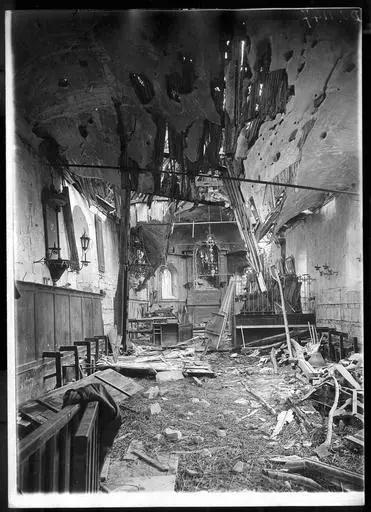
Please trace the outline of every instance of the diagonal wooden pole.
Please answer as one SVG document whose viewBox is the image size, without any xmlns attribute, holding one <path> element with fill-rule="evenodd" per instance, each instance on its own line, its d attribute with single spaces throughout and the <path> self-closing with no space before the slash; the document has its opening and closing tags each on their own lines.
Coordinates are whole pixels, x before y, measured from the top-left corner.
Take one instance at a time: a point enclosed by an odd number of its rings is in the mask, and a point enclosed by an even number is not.
<svg viewBox="0 0 371 512">
<path fill-rule="evenodd" d="M 293 357 L 289 330 L 287 317 L 285 304 L 282 286 L 276 267 L 272 266 L 274 267 L 271 267 L 271 273 L 273 278 L 277 281 L 280 293 L 281 303 L 284 321 L 285 330 L 287 345 L 288 350 L 290 359 Z"/>
</svg>

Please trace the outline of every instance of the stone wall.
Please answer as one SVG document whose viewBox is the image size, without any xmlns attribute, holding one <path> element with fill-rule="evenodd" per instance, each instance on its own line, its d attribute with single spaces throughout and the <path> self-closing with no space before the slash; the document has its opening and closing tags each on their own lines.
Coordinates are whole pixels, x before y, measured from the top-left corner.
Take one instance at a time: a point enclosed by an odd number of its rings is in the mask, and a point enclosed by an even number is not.
<svg viewBox="0 0 371 512">
<path fill-rule="evenodd" d="M 312 293 L 315 297 L 315 306 L 317 326 L 329 326 L 358 337 L 362 340 L 362 306 L 363 284 L 361 216 L 360 204 L 356 199 L 343 195 L 339 195 L 316 212 L 286 231 L 286 256 L 294 255 L 295 259 L 296 273 L 301 274 L 309 274 L 314 280 L 311 286 Z M 320 275 L 319 271 L 315 269 L 316 265 L 321 266 L 326 265 L 339 274 L 330 276 Z M 280 257 L 280 249 L 272 245 L 272 261 Z"/>
<path fill-rule="evenodd" d="M 48 187 L 53 183 L 58 190 L 62 187 L 61 179 L 58 175 L 37 153 L 23 138 L 17 137 L 15 189 L 14 264 L 15 280 L 52 285 L 51 277 L 47 266 L 37 261 L 45 257 L 45 247 L 44 224 L 41 199 L 41 192 L 44 186 Z M 102 293 L 102 310 L 105 333 L 113 326 L 113 301 L 116 289 L 119 264 L 118 232 L 116 223 L 84 199 L 73 186 L 67 184 L 69 191 L 71 209 L 73 216 L 77 250 L 81 261 L 81 245 L 80 238 L 85 228 L 90 239 L 90 245 L 86 255 L 90 263 L 79 272 L 65 271 L 57 284 L 58 286 L 95 293 Z M 95 215 L 99 216 L 102 222 L 105 268 L 104 272 L 98 271 L 98 262 L 95 223 Z M 69 259 L 67 248 L 61 244 L 62 250 L 61 258 Z M 76 207 L 80 207 L 80 213 L 76 216 Z"/>
</svg>

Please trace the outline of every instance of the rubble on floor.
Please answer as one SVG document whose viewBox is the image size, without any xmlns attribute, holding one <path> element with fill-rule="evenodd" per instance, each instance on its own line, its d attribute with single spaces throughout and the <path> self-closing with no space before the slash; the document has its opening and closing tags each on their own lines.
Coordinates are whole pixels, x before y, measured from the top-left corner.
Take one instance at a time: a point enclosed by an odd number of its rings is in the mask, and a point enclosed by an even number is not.
<svg viewBox="0 0 371 512">
<path fill-rule="evenodd" d="M 253 490 L 258 491 L 336 491 L 363 490 L 363 363 L 360 354 L 351 354 L 336 363 L 326 361 L 316 368 L 307 360 L 320 350 L 320 344 L 292 342 L 293 358 L 287 357 L 287 342 L 280 342 L 275 349 L 275 358 L 270 357 L 271 349 L 265 346 L 231 356 L 227 353 L 214 352 L 203 354 L 202 365 L 212 367 L 216 380 L 201 376 L 198 380 L 186 379 L 158 382 L 158 395 L 148 377 L 137 381 L 149 390 L 131 398 L 135 413 L 125 408 L 121 430 L 112 447 L 107 487 L 112 490 L 130 489 L 125 484 L 133 485 L 133 490 L 153 489 L 152 485 L 157 481 L 160 489 L 183 491 Z M 134 432 L 142 444 L 131 452 L 145 453 L 148 460 L 144 457 L 127 461 L 123 458 L 133 440 L 133 436 L 124 436 L 125 431 Z M 185 374 L 186 361 L 195 360 L 195 353 L 178 357 L 178 349 L 172 349 L 177 357 L 163 358 Z M 148 462 L 152 459 L 165 467 L 170 456 L 179 457 L 176 474 L 157 469 Z M 159 413 L 151 416 L 145 413 L 154 397 L 161 405 Z M 128 479 L 119 476 L 119 484 L 115 480 L 122 462 Z M 147 478 L 143 472 L 144 463 L 152 474 Z M 171 352 L 163 349 L 161 355 Z"/>
<path fill-rule="evenodd" d="M 167 379 L 171 380 L 186 377 L 198 377 L 203 376 L 216 377 L 209 364 L 206 364 L 200 359 L 206 350 L 198 336 L 185 342 L 181 342 L 174 346 L 160 347 L 151 345 L 147 346 L 142 346 L 131 343 L 131 351 L 133 355 L 122 355 L 115 358 L 111 356 L 101 356 L 96 365 L 98 369 L 113 368 L 124 375 L 131 376 L 147 376 L 154 377 L 159 382 Z"/>
</svg>

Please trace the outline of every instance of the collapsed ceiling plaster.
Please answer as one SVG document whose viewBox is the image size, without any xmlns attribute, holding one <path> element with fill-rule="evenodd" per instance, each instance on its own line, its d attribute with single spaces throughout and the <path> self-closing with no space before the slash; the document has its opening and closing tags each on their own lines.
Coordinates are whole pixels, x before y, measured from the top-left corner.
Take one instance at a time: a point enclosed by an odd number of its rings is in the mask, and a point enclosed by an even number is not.
<svg viewBox="0 0 371 512">
<path fill-rule="evenodd" d="M 249 129 L 242 128 L 237 142 L 235 158 L 243 161 L 246 178 L 269 180 L 280 178 L 292 166 L 296 164 L 295 183 L 324 188 L 337 188 L 341 190 L 354 189 L 359 182 L 359 144 L 358 49 L 359 23 L 349 15 L 347 19 L 339 15 L 327 20 L 321 19 L 309 27 L 300 19 L 272 20 L 266 19 L 259 25 L 252 14 L 247 21 L 246 26 L 250 47 L 248 58 L 249 67 L 253 70 L 260 41 L 269 40 L 272 51 L 269 72 L 286 70 L 288 83 L 294 93 L 289 97 L 283 112 L 277 114 L 273 119 L 268 117 L 260 124 L 258 136 L 253 144 L 248 143 Z M 328 195 L 322 192 L 289 188 L 274 229 L 278 231 L 284 224 L 307 208 L 320 206 Z M 252 194 L 263 220 L 270 213 L 270 207 L 265 203 L 266 185 L 242 183 L 241 188 L 246 201 Z M 254 85 L 254 75 L 249 83 Z M 276 100 L 271 97 L 266 100 L 271 102 Z"/>
<path fill-rule="evenodd" d="M 159 171 L 162 163 L 166 125 L 169 132 L 170 153 L 191 176 L 203 166 L 210 168 L 217 167 L 223 128 L 224 149 L 232 158 L 234 173 L 247 178 L 282 181 L 283 177 L 301 185 L 307 184 L 325 188 L 356 188 L 359 180 L 358 91 L 359 72 L 358 55 L 359 21 L 351 9 L 331 13 L 320 11 L 311 18 L 303 11 L 243 11 L 239 13 L 197 12 L 157 12 L 131 11 L 19 12 L 14 15 L 15 95 L 19 128 L 28 124 L 27 140 L 40 147 L 57 168 L 69 164 L 117 165 L 120 160 L 119 120 L 123 121 L 130 165 L 136 171 L 147 169 L 147 173 L 137 173 L 135 183 L 139 192 L 153 193 L 153 172 Z M 328 195 L 322 192 L 287 188 L 275 218 L 276 231 L 305 209 L 321 206 Z M 272 210 L 265 185 L 242 183 L 241 188 L 246 205 L 252 195 L 263 223 Z M 82 169 L 73 169 L 82 176 L 103 179 L 120 186 L 119 170 Z M 194 182 L 183 180 L 187 194 L 179 199 L 191 200 L 195 188 Z M 178 185 L 168 180 L 168 190 L 171 195 Z"/>
<path fill-rule="evenodd" d="M 177 13 L 113 12 L 76 11 L 68 12 L 15 13 L 14 34 L 22 33 L 22 37 L 14 37 L 16 101 L 17 109 L 37 134 L 45 134 L 56 141 L 63 155 L 69 163 L 118 165 L 120 146 L 117 131 L 117 115 L 113 102 L 118 103 L 128 135 L 128 155 L 130 160 L 141 169 L 153 169 L 158 118 L 178 133 L 188 133 L 186 155 L 191 162 L 197 159 L 197 147 L 202 136 L 201 125 L 206 120 L 219 126 L 221 122 L 211 91 L 211 84 L 220 80 L 222 66 L 218 17 Z M 106 174 L 113 183 L 119 184 L 119 172 L 112 170 Z M 91 177 L 102 177 L 99 170 L 80 171 Z M 137 91 L 144 89 L 144 96 Z"/>
</svg>

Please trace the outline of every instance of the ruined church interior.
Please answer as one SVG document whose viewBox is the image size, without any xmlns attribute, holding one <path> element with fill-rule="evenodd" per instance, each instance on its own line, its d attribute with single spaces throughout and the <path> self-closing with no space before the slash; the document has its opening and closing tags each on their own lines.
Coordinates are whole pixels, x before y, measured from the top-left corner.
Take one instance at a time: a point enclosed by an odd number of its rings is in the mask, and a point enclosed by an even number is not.
<svg viewBox="0 0 371 512">
<path fill-rule="evenodd" d="M 215 493 L 281 493 L 286 495 L 335 496 L 361 504 L 364 486 L 363 326 L 361 116 L 361 10 L 356 8 L 278 10 L 120 10 L 10 11 L 6 12 L 7 59 L 7 170 L 8 224 L 12 232 L 12 259 L 8 265 L 12 293 L 7 345 L 15 367 L 9 422 L 13 422 L 14 500 L 55 493 L 91 495 L 110 503 L 122 495 L 131 497 L 166 491 L 172 499 L 206 490 L 210 500 Z"/>
</svg>

